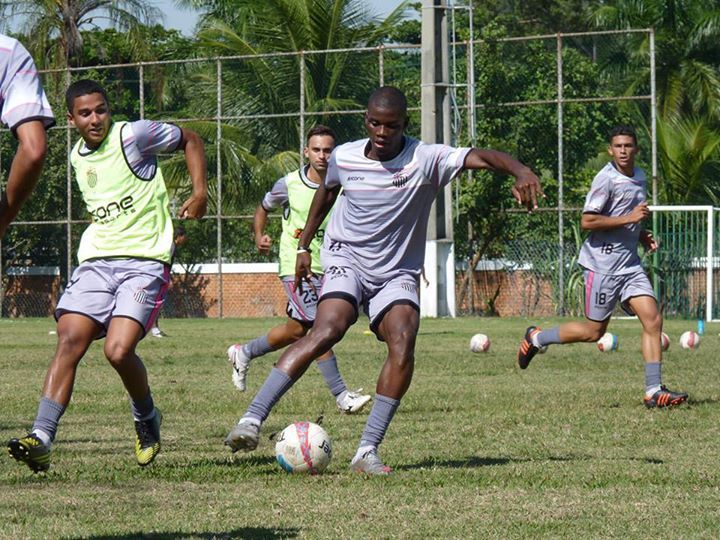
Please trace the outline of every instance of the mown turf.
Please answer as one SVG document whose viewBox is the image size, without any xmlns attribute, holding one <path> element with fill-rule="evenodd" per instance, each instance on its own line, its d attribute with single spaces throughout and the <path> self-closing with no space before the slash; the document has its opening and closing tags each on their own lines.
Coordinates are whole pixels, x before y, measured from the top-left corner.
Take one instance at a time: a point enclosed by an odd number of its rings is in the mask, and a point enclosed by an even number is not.
<svg viewBox="0 0 720 540">
<path fill-rule="evenodd" d="M 720 454 L 717 325 L 708 325 L 700 350 L 682 352 L 676 342 L 682 330 L 692 329 L 694 322 L 666 321 L 673 343 L 664 365 L 664 379 L 671 388 L 691 392 L 691 404 L 672 410 L 646 410 L 642 404 L 643 371 L 639 347 L 639 322 L 614 320 L 610 329 L 620 336 L 620 351 L 602 355 L 592 344 L 555 347 L 522 372 L 515 367 L 515 353 L 528 320 L 464 318 L 454 320 L 423 320 L 418 341 L 415 376 L 380 453 L 396 473 L 388 478 L 365 478 L 347 469 L 367 416 L 340 416 L 315 367 L 280 401 L 264 427 L 260 447 L 254 453 L 232 455 L 221 442 L 264 380 L 277 353 L 255 361 L 250 370 L 248 392 L 238 393 L 232 385 L 225 353 L 228 344 L 256 336 L 280 320 L 163 320 L 168 339 L 145 339 L 139 350 L 147 365 L 156 402 L 164 410 L 163 451 L 152 466 L 141 470 L 133 460 L 134 433 L 127 400 L 118 377 L 103 357 L 100 344 L 93 345 L 79 369 L 74 398 L 61 423 L 49 473 L 36 475 L 6 456 L 0 462 L 0 538 L 428 538 L 558 538 L 717 538 L 720 534 Z M 52 320 L 0 320 L 0 395 L 2 399 L 1 439 L 24 434 L 32 423 L 45 371 L 55 345 Z M 287 475 L 276 465 L 270 435 L 294 420 L 314 419 L 323 414 L 323 425 L 333 439 L 334 458 L 326 474 L 316 477 Z M 372 391 L 386 351 L 360 321 L 335 350 L 347 385 Z M 478 331 L 490 335 L 493 344 L 487 355 L 468 352 L 469 337 Z M 559 321 L 540 321 L 544 327 Z"/>
</svg>

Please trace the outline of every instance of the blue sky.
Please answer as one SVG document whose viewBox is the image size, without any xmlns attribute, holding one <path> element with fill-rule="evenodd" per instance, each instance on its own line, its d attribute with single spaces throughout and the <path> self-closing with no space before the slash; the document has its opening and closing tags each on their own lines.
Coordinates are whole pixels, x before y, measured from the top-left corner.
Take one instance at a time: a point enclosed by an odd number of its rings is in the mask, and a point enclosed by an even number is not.
<svg viewBox="0 0 720 540">
<path fill-rule="evenodd" d="M 172 0 L 155 0 L 155 5 L 161 9 L 165 14 L 165 26 L 169 28 L 174 28 L 180 30 L 187 35 L 191 35 L 198 16 L 191 11 L 181 10 L 177 8 Z M 372 10 L 379 15 L 385 15 L 400 4 L 402 0 L 367 0 Z"/>
</svg>

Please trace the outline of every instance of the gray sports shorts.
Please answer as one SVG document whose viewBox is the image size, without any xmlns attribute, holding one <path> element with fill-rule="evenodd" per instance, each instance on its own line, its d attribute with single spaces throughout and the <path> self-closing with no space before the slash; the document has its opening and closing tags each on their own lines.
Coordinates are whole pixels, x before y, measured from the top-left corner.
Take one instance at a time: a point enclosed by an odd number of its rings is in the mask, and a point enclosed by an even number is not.
<svg viewBox="0 0 720 540">
<path fill-rule="evenodd" d="M 419 312 L 419 288 L 418 277 L 410 273 L 400 272 L 381 284 L 371 282 L 364 278 L 346 258 L 334 254 L 329 256 L 324 252 L 323 264 L 326 264 L 320 301 L 330 298 L 342 298 L 354 305 L 357 317 L 360 305 L 370 320 L 370 328 L 377 336 L 377 329 L 384 316 L 393 306 L 403 304 L 409 305 Z"/>
<path fill-rule="evenodd" d="M 642 271 L 623 275 L 608 275 L 597 273 L 586 268 L 584 272 L 585 290 L 585 315 L 589 320 L 598 321 L 603 321 L 610 317 L 619 299 L 622 309 L 630 315 L 635 315 L 628 303 L 631 298 L 641 296 L 656 298 L 651 284 L 646 273 Z"/>
<path fill-rule="evenodd" d="M 319 295 L 321 291 L 322 283 L 321 278 L 312 277 L 311 281 L 315 288 L 315 291 L 308 283 L 303 283 L 302 292 L 294 288 L 295 276 L 283 276 L 281 279 L 288 301 L 286 312 L 289 318 L 293 319 L 299 322 L 304 326 L 312 326 L 315 319 Z"/>
<path fill-rule="evenodd" d="M 166 295 L 170 280 L 170 266 L 156 260 L 132 259 L 95 259 L 83 262 L 74 272 L 62 295 L 55 311 L 56 320 L 66 313 L 76 313 L 84 315 L 93 320 L 103 329 L 99 338 L 105 336 L 113 317 L 125 317 L 137 321 L 147 332 L 157 318 Z"/>
</svg>

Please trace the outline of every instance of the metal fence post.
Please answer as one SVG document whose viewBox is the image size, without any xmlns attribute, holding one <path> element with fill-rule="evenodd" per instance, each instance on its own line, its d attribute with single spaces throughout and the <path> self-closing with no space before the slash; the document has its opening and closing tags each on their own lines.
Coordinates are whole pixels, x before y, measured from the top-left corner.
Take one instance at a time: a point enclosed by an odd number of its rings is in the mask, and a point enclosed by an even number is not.
<svg viewBox="0 0 720 540">
<path fill-rule="evenodd" d="M 139 93 L 140 119 L 144 119 L 145 106 L 144 101 L 144 65 L 141 63 L 139 66 Z"/>
<path fill-rule="evenodd" d="M 379 86 L 381 87 L 385 86 L 384 81 L 385 77 L 384 76 L 384 47 L 382 44 L 378 49 L 379 76 Z"/>
<path fill-rule="evenodd" d="M 651 164 L 652 186 L 652 205 L 658 205 L 658 195 L 657 132 L 657 104 L 656 81 L 655 44 L 655 38 L 654 29 L 651 29 L 649 35 L 650 73 L 651 97 L 650 96 L 651 138 Z M 653 272 L 653 287 L 656 297 L 659 297 L 659 285 L 657 272 Z M 657 215 L 653 212 L 652 219 L 653 232 L 658 230 Z M 657 269 L 659 262 L 659 255 L 656 251 L 653 255 L 653 266 Z"/>
<path fill-rule="evenodd" d="M 304 150 L 305 118 L 305 60 L 304 51 L 300 51 L 299 56 L 299 75 L 300 79 L 299 90 L 299 105 L 300 109 L 299 114 L 299 155 L 301 166 L 303 162 Z"/>
<path fill-rule="evenodd" d="M 72 273 L 72 173 L 70 160 L 66 159 L 66 191 L 67 195 L 66 216 L 66 225 L 67 237 L 66 241 L 67 251 L 66 257 L 67 275 L 67 280 L 70 280 Z M 66 120 L 66 155 L 69 156 L 72 149 L 71 129 Z M 71 80 L 71 73 L 69 69 L 66 72 L 66 87 L 69 87 Z"/>
<path fill-rule="evenodd" d="M 558 288 L 559 294 L 558 311 L 560 316 L 564 315 L 564 228 L 563 203 L 563 170 L 564 166 L 563 153 L 563 72 L 562 49 L 562 36 L 559 32 L 557 35 L 557 111 L 558 161 L 558 272 Z"/>
<path fill-rule="evenodd" d="M 221 122 L 222 110 L 222 63 L 220 59 L 216 59 L 217 81 L 217 105 L 216 128 L 216 165 L 217 187 L 216 221 L 217 229 L 217 244 L 218 300 L 218 318 L 223 318 L 223 283 L 222 260 L 222 168 L 221 161 L 222 153 L 221 149 L 222 137 L 222 126 Z"/>
</svg>

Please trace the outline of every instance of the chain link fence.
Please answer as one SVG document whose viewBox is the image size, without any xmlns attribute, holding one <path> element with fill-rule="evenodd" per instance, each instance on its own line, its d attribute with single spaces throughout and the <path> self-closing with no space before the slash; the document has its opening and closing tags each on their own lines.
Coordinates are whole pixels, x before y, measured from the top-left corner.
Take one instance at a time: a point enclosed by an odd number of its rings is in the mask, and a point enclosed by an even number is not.
<svg viewBox="0 0 720 540">
<path fill-rule="evenodd" d="M 48 315 L 74 266 L 77 246 L 88 217 L 73 179 L 67 155 L 77 136 L 64 122 L 62 95 L 68 83 L 84 76 L 97 79 L 107 86 L 115 120 L 143 118 L 171 121 L 199 132 L 206 143 L 210 190 L 209 212 L 204 220 L 186 224 L 189 242 L 178 251 L 172 292 L 165 307 L 169 316 L 216 317 L 284 314 L 284 296 L 274 271 L 275 252 L 268 258 L 257 255 L 252 237 L 252 210 L 275 179 L 300 164 L 304 133 L 317 122 L 334 126 L 343 141 L 363 137 L 362 114 L 369 93 L 380 84 L 401 87 L 411 103 L 409 134 L 420 135 L 420 45 L 391 45 L 379 47 L 206 58 L 76 68 L 44 72 L 43 79 L 60 125 L 50 130 L 49 155 L 39 188 L 0 246 L 2 316 Z M 654 40 L 652 30 L 638 30 L 459 40 L 460 34 L 473 35 L 473 29 L 454 25 L 450 46 L 451 144 L 498 148 L 510 152 L 528 164 L 540 175 L 547 195 L 544 211 L 528 216 L 510 210 L 509 181 L 486 173 L 466 174 L 455 183 L 455 237 L 457 264 L 457 312 L 524 316 L 580 313 L 578 272 L 574 263 L 580 241 L 578 211 L 594 173 L 608 160 L 602 157 L 607 129 L 620 121 L 636 123 L 643 151 L 641 164 L 649 173 L 652 198 L 656 195 Z M 314 87 L 322 78 L 318 65 L 347 62 L 359 82 L 341 87 L 332 105 L 312 99 Z M 181 154 L 161 157 L 173 208 L 176 212 L 190 188 Z M 279 100 L 264 99 L 266 90 L 247 83 L 261 69 L 294 74 Z M 5 179 L 15 143 L 7 130 L 0 132 L 0 168 Z M 638 67 L 631 87 L 616 59 L 632 59 Z M 269 233 L 278 239 L 279 218 L 269 222 Z"/>
</svg>

